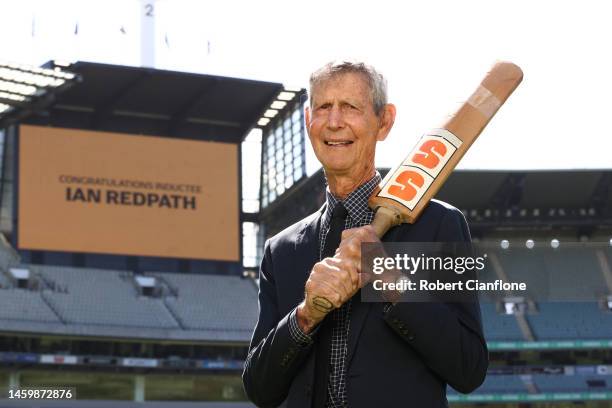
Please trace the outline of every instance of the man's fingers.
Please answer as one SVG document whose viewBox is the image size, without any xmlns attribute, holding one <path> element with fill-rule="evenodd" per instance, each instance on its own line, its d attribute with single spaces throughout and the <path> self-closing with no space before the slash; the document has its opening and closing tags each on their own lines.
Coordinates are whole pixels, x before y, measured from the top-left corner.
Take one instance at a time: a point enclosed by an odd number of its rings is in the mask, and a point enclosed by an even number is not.
<svg viewBox="0 0 612 408">
<path fill-rule="evenodd" d="M 345 288 L 346 292 L 347 298 L 351 296 L 356 291 L 359 281 L 358 275 L 359 271 L 358 263 L 354 259 L 350 258 L 347 259 L 343 258 L 329 258 L 328 261 L 336 270 L 336 274 L 341 280 Z"/>
<path fill-rule="evenodd" d="M 318 296 L 319 296 L 328 300 L 336 307 L 340 307 L 346 297 L 344 288 L 330 272 L 329 270 L 324 270 L 319 273 L 313 273 L 308 280 L 306 286 L 306 293 L 313 299 Z"/>
<path fill-rule="evenodd" d="M 341 236 L 341 241 L 345 240 L 349 238 L 353 235 L 355 234 L 355 232 L 360 228 L 350 228 L 342 231 Z"/>
<path fill-rule="evenodd" d="M 334 256 L 335 258 L 348 259 L 352 259 L 355 264 L 359 264 L 361 257 L 361 243 L 359 239 L 353 237 L 346 240 L 342 241 Z M 360 270 L 360 264 L 356 267 Z"/>
<path fill-rule="evenodd" d="M 336 258 L 327 258 L 322 261 L 332 270 L 325 273 L 324 279 L 326 279 L 333 283 L 333 285 L 338 287 L 338 289 L 342 291 L 343 299 L 347 299 L 349 297 L 353 290 L 349 272 L 346 271 L 346 266 L 344 262 L 340 259 Z"/>
<path fill-rule="evenodd" d="M 378 240 L 378 238 L 374 229 L 371 225 L 366 225 L 361 227 L 346 229 L 342 231 L 341 237 L 341 241 L 348 239 L 356 239 L 360 242 L 374 242 Z"/>
<path fill-rule="evenodd" d="M 361 288 L 365 286 L 371 282 L 372 280 L 373 282 L 374 275 L 370 273 L 359 273 L 359 288 Z"/>
<path fill-rule="evenodd" d="M 354 294 L 359 287 L 359 275 L 361 267 L 360 263 L 353 258 L 348 259 L 344 260 L 343 265 L 348 274 L 348 278 L 351 284 L 351 290 Z"/>
<path fill-rule="evenodd" d="M 337 307 L 341 306 L 341 301 L 343 297 L 342 290 L 331 283 L 327 281 L 323 280 L 318 283 L 318 290 L 313 291 L 313 293 L 320 294 L 329 300 Z"/>
<path fill-rule="evenodd" d="M 324 297 L 319 296 L 315 296 L 313 299 L 312 303 L 314 308 L 320 312 L 325 313 L 329 313 L 334 307 L 333 303 L 326 298 Z"/>
</svg>

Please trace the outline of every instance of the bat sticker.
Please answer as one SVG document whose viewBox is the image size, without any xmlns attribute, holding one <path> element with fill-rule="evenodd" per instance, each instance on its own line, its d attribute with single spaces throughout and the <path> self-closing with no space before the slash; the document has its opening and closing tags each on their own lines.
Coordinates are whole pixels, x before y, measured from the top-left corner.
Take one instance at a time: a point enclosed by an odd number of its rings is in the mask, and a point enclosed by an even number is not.
<svg viewBox="0 0 612 408">
<path fill-rule="evenodd" d="M 392 170 L 381 184 L 383 186 L 378 196 L 394 200 L 411 210 L 415 208 L 422 197 L 463 142 L 446 129 L 435 129 L 423 136 L 404 161 L 396 168 Z"/>
</svg>

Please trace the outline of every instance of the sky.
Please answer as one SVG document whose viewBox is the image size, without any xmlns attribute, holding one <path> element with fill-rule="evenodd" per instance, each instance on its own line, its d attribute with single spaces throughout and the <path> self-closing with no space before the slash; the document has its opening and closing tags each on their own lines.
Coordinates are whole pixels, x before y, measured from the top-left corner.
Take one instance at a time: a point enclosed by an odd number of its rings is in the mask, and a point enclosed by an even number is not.
<svg viewBox="0 0 612 408">
<path fill-rule="evenodd" d="M 461 162 L 459 169 L 588 169 L 611 168 L 612 132 L 600 122 L 611 114 L 612 76 L 612 54 L 609 50 L 612 36 L 611 8 L 606 1 L 481 0 L 375 1 L 238 1 L 234 0 L 212 1 L 162 0 L 143 2 L 138 0 L 104 1 L 32 1 L 0 0 L 0 15 L 4 16 L 0 30 L 0 59 L 37 65 L 51 59 L 80 60 L 141 66 L 140 28 L 141 14 L 145 3 L 154 3 L 155 25 L 155 67 L 159 68 L 280 82 L 293 87 L 306 87 L 309 73 L 331 59 L 362 59 L 376 66 L 389 80 L 389 100 L 396 104 L 398 112 L 396 123 L 387 141 L 380 144 L 377 153 L 377 166 L 390 167 L 406 156 L 421 134 L 437 126 L 472 93 L 495 60 L 508 60 L 517 64 L 524 70 L 524 81 L 497 114 Z"/>
</svg>

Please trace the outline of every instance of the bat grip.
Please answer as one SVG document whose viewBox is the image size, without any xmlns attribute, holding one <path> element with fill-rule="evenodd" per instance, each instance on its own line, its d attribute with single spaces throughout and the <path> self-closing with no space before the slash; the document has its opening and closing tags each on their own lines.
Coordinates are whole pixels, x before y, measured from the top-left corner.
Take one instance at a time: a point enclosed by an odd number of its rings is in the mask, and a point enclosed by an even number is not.
<svg viewBox="0 0 612 408">
<path fill-rule="evenodd" d="M 381 206 L 377 208 L 377 209 L 373 220 L 371 224 L 379 238 L 382 238 L 388 230 L 392 227 L 401 224 L 401 216 L 399 211 L 393 208 L 385 207 Z"/>
</svg>

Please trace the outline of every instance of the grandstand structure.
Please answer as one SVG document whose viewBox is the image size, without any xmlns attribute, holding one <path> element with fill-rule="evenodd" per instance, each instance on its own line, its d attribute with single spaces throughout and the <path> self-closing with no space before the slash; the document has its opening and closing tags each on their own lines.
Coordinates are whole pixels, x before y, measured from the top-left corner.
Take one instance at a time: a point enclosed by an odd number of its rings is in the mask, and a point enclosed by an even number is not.
<svg viewBox="0 0 612 408">
<path fill-rule="evenodd" d="M 68 88 L 49 91 L 44 104 L 17 106 L 0 119 L 2 147 L 0 209 L 0 392 L 8 387 L 75 386 L 79 402 L 62 402 L 63 406 L 133 406 L 186 407 L 208 401 L 208 406 L 248 407 L 239 376 L 257 315 L 257 268 L 246 267 L 242 259 L 247 250 L 260 257 L 264 240 L 319 208 L 324 201 L 325 179 L 321 170 L 307 177 L 303 117 L 304 90 L 288 89 L 279 84 L 148 69 L 79 62 L 63 68 L 78 75 L 79 81 Z M 494 273 L 512 280 L 542 278 L 549 297 L 509 295 L 500 300 L 481 302 L 481 311 L 491 362 L 485 384 L 470 396 L 448 389 L 448 401 L 456 407 L 609 407 L 612 400 L 612 170 L 522 171 L 455 171 L 436 197 L 463 210 L 476 243 L 498 247 Z M 259 198 L 239 212 L 233 241 L 223 243 L 237 248 L 238 256 L 174 257 L 163 254 L 139 254 L 132 242 L 125 241 L 125 253 L 58 249 L 54 241 L 46 248 L 22 246 L 21 185 L 23 125 L 121 134 L 133 141 L 144 135 L 175 141 L 209 142 L 234 146 L 238 178 L 236 201 L 243 200 L 239 174 L 255 169 L 241 169 L 241 144 L 252 129 L 260 129 Z M 148 230 L 154 244 L 168 239 L 170 252 L 187 242 L 175 239 L 175 227 L 163 232 Z M 241 241 L 245 223 L 257 226 L 256 248 L 244 248 Z M 66 219 L 66 229 L 56 230 L 57 240 L 80 231 Z M 181 157 L 167 157 L 159 166 L 170 170 L 181 165 Z M 56 214 L 48 202 L 35 203 L 51 220 Z M 123 152 L 124 161 L 142 162 L 139 157 Z M 0 395 L 0 406 L 15 406 Z M 211 177 L 222 177 L 221 170 L 213 167 Z M 561 251 L 551 247 L 555 239 Z M 220 231 L 201 231 L 202 236 Z M 529 253 L 528 240 L 536 250 Z M 46 68 L 58 68 L 53 61 Z"/>
<path fill-rule="evenodd" d="M 5 400 L 7 387 L 75 386 L 80 406 L 100 400 L 104 406 L 125 401 L 239 401 L 245 400 L 239 376 L 257 314 L 257 282 L 242 274 L 242 225 L 254 215 L 241 212 L 241 143 L 254 127 L 270 133 L 276 123 L 293 118 L 301 123 L 302 90 L 286 90 L 281 84 L 213 76 L 84 62 L 65 65 L 52 61 L 44 65 L 45 72 L 77 78 L 68 86 L 54 87 L 42 85 L 41 97 L 21 99 L 0 113 L 2 157 L 0 169 L 0 407 L 11 402 Z M 67 187 L 64 204 L 72 205 L 66 213 L 54 206 L 52 195 L 33 204 L 24 191 L 34 185 L 45 191 L 51 189 L 35 170 L 50 163 L 71 176 L 73 180 L 107 183 L 97 190 L 83 187 L 80 195 L 70 195 Z M 178 208 L 168 205 L 153 216 L 163 222 L 157 226 L 140 218 L 153 207 L 130 212 L 140 199 L 157 201 L 156 191 L 191 187 L 185 182 L 172 184 L 172 180 L 190 180 L 204 169 L 208 173 L 201 176 L 224 181 L 225 190 L 215 192 L 213 186 L 201 182 L 191 188 L 194 193 L 186 202 L 194 204 L 177 218 Z M 124 221 L 108 221 L 99 226 L 103 228 L 115 222 L 110 241 L 125 243 L 119 250 L 102 250 L 106 234 L 94 224 L 102 216 L 99 197 L 113 187 L 122 201 L 104 201 Z M 62 224 L 43 245 L 33 245 L 24 238 L 32 212 L 25 211 L 28 204 L 43 215 L 32 237 L 59 219 Z M 25 151 L 31 128 L 44 135 L 40 142 L 68 153 L 64 158 L 43 151 L 35 158 Z M 134 180 L 151 158 L 137 155 L 155 145 L 162 146 L 150 170 L 166 169 L 159 180 Z M 209 160 L 220 160 L 218 164 L 191 162 L 170 152 L 178 145 L 186 155 L 195 148 L 212 149 Z M 213 195 L 225 195 L 227 190 L 234 191 L 215 214 L 201 213 L 189 220 L 192 213 L 212 206 Z M 204 217 L 222 220 L 210 228 L 194 229 L 195 235 L 176 235 Z M 192 256 L 171 256 L 199 236 L 204 240 L 199 254 L 197 242 Z M 143 230 L 151 250 L 129 237 L 126 224 Z M 298 126 L 292 141 L 301 155 L 304 144 L 303 126 Z M 83 247 L 72 241 L 63 247 L 57 245 L 64 237 L 82 233 Z M 133 172 L 111 179 L 114 170 L 134 161 Z M 69 218 L 80 211 L 91 212 L 82 225 Z M 302 178 L 304 164 L 292 167 L 291 177 Z M 100 141 L 84 152 L 71 145 Z M 118 183 L 131 178 L 131 192 Z M 15 66 L 18 73 L 28 80 L 24 66 Z M 85 154 L 84 167 L 73 166 Z M 101 153 L 98 167 L 89 164 Z M 35 168 L 34 177 L 27 174 L 28 165 Z M 63 140 L 57 130 L 68 132 Z M 135 144 L 135 150 L 121 150 Z M 116 146 L 106 140 L 119 140 Z"/>
</svg>

